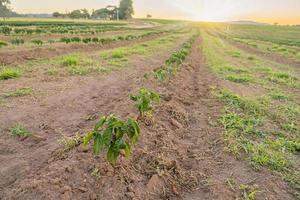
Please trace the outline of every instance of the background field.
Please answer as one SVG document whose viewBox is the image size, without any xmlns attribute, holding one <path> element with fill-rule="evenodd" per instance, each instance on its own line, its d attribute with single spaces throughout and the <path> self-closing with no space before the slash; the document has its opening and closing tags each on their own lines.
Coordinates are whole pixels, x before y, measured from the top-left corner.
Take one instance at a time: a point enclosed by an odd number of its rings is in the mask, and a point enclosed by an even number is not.
<svg viewBox="0 0 300 200">
<path fill-rule="evenodd" d="M 300 26 L 243 25 L 219 23 L 198 23 L 183 21 L 134 19 L 124 22 L 111 21 L 107 22 L 87 20 L 51 20 L 12 18 L 0 24 L 0 199 L 187 199 L 300 199 L 300 162 L 299 158 L 300 144 L 300 37 Z M 93 145 L 83 146 L 82 138 L 92 130 L 99 118 L 113 113 L 124 119 L 131 117 L 137 119 L 141 130 L 140 138 L 128 160 L 122 152 L 115 166 L 108 163 L 105 155 L 93 156 Z M 128 97 L 143 87 L 155 91 L 160 95 L 161 101 L 154 104 L 152 117 L 140 118 L 134 102 Z"/>
</svg>

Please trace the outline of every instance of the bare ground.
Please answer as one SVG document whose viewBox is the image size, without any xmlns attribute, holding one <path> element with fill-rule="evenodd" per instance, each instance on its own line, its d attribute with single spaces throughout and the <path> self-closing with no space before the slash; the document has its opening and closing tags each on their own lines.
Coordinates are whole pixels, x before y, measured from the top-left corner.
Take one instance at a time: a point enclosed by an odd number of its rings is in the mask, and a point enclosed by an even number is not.
<svg viewBox="0 0 300 200">
<path fill-rule="evenodd" d="M 46 104 L 35 103 L 16 107 L 0 115 L 0 167 L 0 199 L 185 199 L 189 200 L 208 199 L 232 199 L 241 195 L 241 191 L 230 189 L 225 182 L 226 178 L 231 177 L 237 179 L 240 183 L 252 185 L 258 189 L 257 199 L 294 199 L 289 193 L 285 182 L 273 175 L 268 171 L 255 172 L 248 166 L 247 162 L 236 160 L 224 151 L 222 129 L 216 121 L 223 105 L 211 95 L 211 86 L 222 87 L 222 82 L 212 75 L 201 56 L 201 39 L 198 39 L 192 49 L 191 54 L 177 75 L 166 83 L 157 83 L 156 81 L 143 79 L 144 72 L 160 66 L 168 56 L 170 52 L 156 56 L 144 62 L 137 63 L 127 70 L 114 73 L 98 80 L 92 79 L 82 86 L 49 97 Z M 139 144 L 135 147 L 133 157 L 128 161 L 122 159 L 114 169 L 106 163 L 103 157 L 93 157 L 90 147 L 86 149 L 81 146 L 67 152 L 62 151 L 62 147 L 57 142 L 61 134 L 72 135 L 77 132 L 84 133 L 91 129 L 97 117 L 111 113 L 126 117 L 130 116 L 135 117 L 137 113 L 127 94 L 136 92 L 142 86 L 153 89 L 159 92 L 163 99 L 160 105 L 155 108 L 154 121 L 147 126 L 142 122 L 142 134 Z M 38 136 L 22 140 L 15 139 L 8 135 L 7 129 L 17 122 L 23 122 Z"/>
</svg>

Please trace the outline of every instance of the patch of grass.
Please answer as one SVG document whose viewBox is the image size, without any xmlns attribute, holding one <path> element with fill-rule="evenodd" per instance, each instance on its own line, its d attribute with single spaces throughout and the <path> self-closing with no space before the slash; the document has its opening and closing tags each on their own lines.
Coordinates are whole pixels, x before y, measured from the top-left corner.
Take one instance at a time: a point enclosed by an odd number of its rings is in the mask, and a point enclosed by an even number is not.
<svg viewBox="0 0 300 200">
<path fill-rule="evenodd" d="M 0 80 L 5 80 L 17 78 L 21 76 L 21 71 L 19 69 L 11 68 L 3 68 L 5 69 L 0 69 Z"/>
<path fill-rule="evenodd" d="M 117 49 L 113 51 L 111 55 L 111 58 L 116 59 L 120 59 L 125 57 L 125 51 L 124 51 L 120 49 Z"/>
<path fill-rule="evenodd" d="M 241 57 L 241 53 L 236 51 L 231 51 L 229 52 L 228 52 L 232 57 L 237 58 Z"/>
<path fill-rule="evenodd" d="M 248 143 L 247 148 L 248 153 L 250 153 L 251 163 L 255 168 L 259 168 L 261 166 L 266 166 L 273 170 L 277 171 L 281 171 L 285 170 L 290 167 L 292 163 L 290 159 L 285 157 L 285 155 L 279 151 L 274 150 L 270 148 L 270 146 L 265 143 L 256 144 Z"/>
<path fill-rule="evenodd" d="M 287 86 L 297 87 L 297 84 L 299 87 L 299 83 L 297 83 L 298 78 L 293 76 L 286 72 L 277 71 L 277 72 L 272 71 L 267 75 L 267 79 L 272 82 L 278 84 L 289 85 Z"/>
<path fill-rule="evenodd" d="M 10 133 L 12 136 L 23 137 L 27 137 L 32 135 L 32 134 L 26 127 L 21 124 L 18 124 L 13 127 L 9 129 Z"/>
<path fill-rule="evenodd" d="M 2 96 L 6 98 L 11 97 L 18 97 L 27 96 L 32 94 L 32 89 L 27 87 L 23 88 L 21 88 L 14 91 L 3 93 Z"/>
<path fill-rule="evenodd" d="M 248 75 L 244 75 L 230 74 L 231 75 L 227 75 L 226 74 L 225 79 L 230 81 L 232 82 L 239 83 L 247 83 L 251 81 L 252 79 L 252 77 Z"/>
<path fill-rule="evenodd" d="M 90 68 L 86 66 L 78 65 L 79 66 L 73 65 L 72 65 L 68 67 L 68 70 L 70 74 L 75 75 L 82 75 L 80 76 L 88 74 L 90 72 Z"/>
<path fill-rule="evenodd" d="M 284 94 L 284 93 L 277 91 L 271 91 L 269 94 L 269 95 L 272 99 L 282 101 L 287 101 L 292 99 L 287 95 Z"/>
<path fill-rule="evenodd" d="M 51 75 L 55 75 L 59 73 L 59 69 L 55 67 L 51 67 L 47 69 L 47 74 L 53 76 Z"/>
<path fill-rule="evenodd" d="M 62 59 L 61 63 L 63 64 L 61 65 L 68 66 L 77 66 L 80 62 L 80 57 L 77 55 L 67 55 L 69 56 L 64 56 Z"/>
</svg>

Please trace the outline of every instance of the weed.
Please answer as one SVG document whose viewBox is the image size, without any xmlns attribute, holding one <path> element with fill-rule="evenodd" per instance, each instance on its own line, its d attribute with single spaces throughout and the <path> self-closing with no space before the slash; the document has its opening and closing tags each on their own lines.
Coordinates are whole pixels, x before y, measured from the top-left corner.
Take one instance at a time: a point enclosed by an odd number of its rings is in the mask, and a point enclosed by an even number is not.
<svg viewBox="0 0 300 200">
<path fill-rule="evenodd" d="M 19 69 L 11 68 L 3 68 L 5 69 L 0 69 L 0 80 L 4 80 L 17 78 L 21 76 L 21 71 Z"/>
<path fill-rule="evenodd" d="M 11 92 L 3 93 L 3 95 L 2 96 L 6 98 L 11 97 L 20 97 L 30 95 L 32 94 L 32 89 L 27 87 L 25 88 L 21 88 Z"/>
<path fill-rule="evenodd" d="M 47 74 L 50 75 L 54 75 L 58 74 L 59 70 L 59 69 L 55 67 L 51 67 L 47 69 Z"/>
<path fill-rule="evenodd" d="M 68 69 L 70 73 L 70 74 L 75 75 L 84 75 L 88 74 L 90 70 L 89 68 L 85 66 L 81 66 L 71 65 L 71 67 L 70 65 Z"/>
<path fill-rule="evenodd" d="M 248 75 L 242 75 L 230 74 L 232 75 L 227 75 L 226 74 L 225 79 L 236 83 L 247 83 L 251 81 L 252 79 L 252 77 Z"/>
<path fill-rule="evenodd" d="M 122 150 L 124 150 L 125 156 L 127 159 L 131 153 L 131 148 L 132 144 L 137 144 L 140 133 L 140 129 L 138 123 L 134 120 L 130 118 L 126 122 L 121 120 L 113 115 L 111 115 L 107 117 L 102 117 L 96 124 L 93 131 L 86 135 L 84 139 L 84 144 L 86 145 L 93 139 L 94 143 L 93 146 L 94 154 L 98 155 L 104 148 L 108 148 L 107 155 L 107 160 L 113 165 L 118 158 Z"/>
<path fill-rule="evenodd" d="M 65 136 L 63 135 L 61 139 L 59 139 L 59 143 L 64 146 L 64 151 L 69 151 L 71 150 L 82 143 L 82 139 L 84 139 L 79 134 L 75 134 L 77 135 L 71 137 Z"/>
<path fill-rule="evenodd" d="M 122 50 L 116 49 L 118 50 L 113 51 L 111 55 L 111 58 L 118 59 L 120 59 L 124 57 L 125 56 L 125 52 Z"/>
<path fill-rule="evenodd" d="M 64 56 L 61 63 L 65 66 L 77 66 L 80 62 L 80 57 L 77 55 L 67 55 L 69 56 Z"/>
<path fill-rule="evenodd" d="M 286 101 L 291 100 L 291 98 L 287 95 L 284 94 L 284 93 L 277 91 L 271 91 L 269 94 L 270 97 L 275 100 Z"/>
<path fill-rule="evenodd" d="M 146 114 L 150 114 L 151 116 L 153 109 L 153 102 L 155 101 L 159 103 L 160 101 L 160 97 L 156 92 L 147 90 L 148 89 L 142 88 L 141 88 L 136 96 L 131 95 L 130 97 L 131 99 L 132 100 L 136 102 L 136 106 L 138 109 L 140 113 L 140 116 L 144 116 Z"/>
<path fill-rule="evenodd" d="M 24 126 L 20 124 L 18 124 L 13 127 L 9 129 L 10 133 L 12 136 L 23 137 L 27 137 L 33 134 Z"/>
</svg>

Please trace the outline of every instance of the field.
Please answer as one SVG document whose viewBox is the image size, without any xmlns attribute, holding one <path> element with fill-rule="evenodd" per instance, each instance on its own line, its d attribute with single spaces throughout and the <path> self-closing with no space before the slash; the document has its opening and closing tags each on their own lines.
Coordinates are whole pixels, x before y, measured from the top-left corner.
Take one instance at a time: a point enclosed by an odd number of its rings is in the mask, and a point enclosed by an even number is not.
<svg viewBox="0 0 300 200">
<path fill-rule="evenodd" d="M 30 20 L 14 18 L 0 24 L 0 199 L 134 199 L 181 199 L 188 200 L 211 199 L 300 199 L 300 162 L 299 158 L 300 144 L 300 27 L 286 26 L 240 25 L 161 20 L 132 20 L 124 22 L 105 22 L 86 20 L 77 21 L 65 20 Z"/>
</svg>

